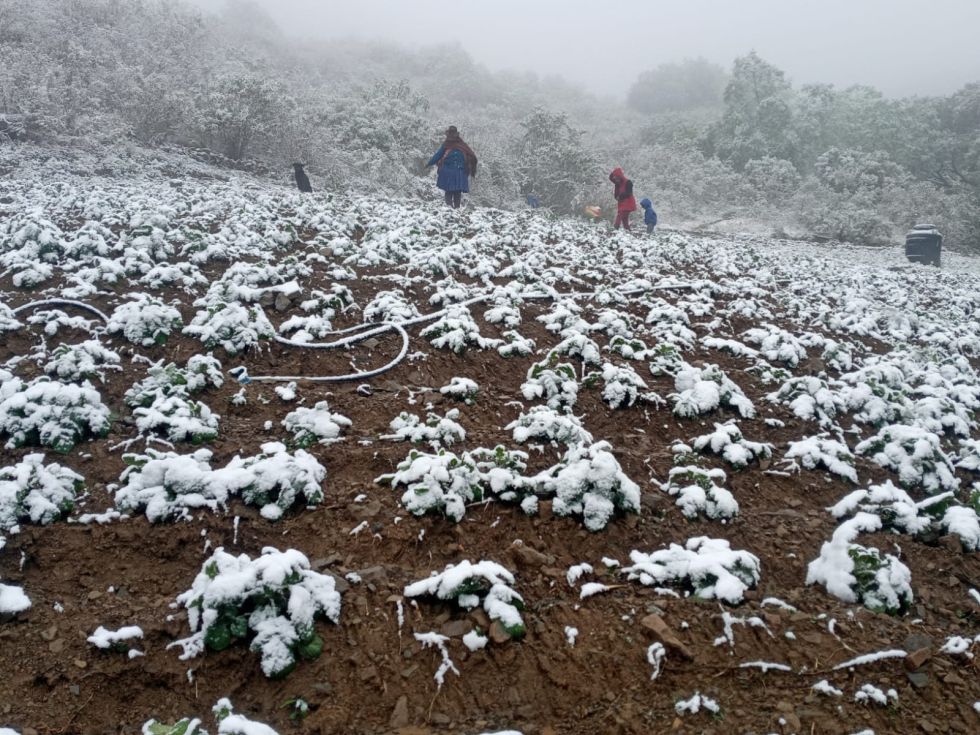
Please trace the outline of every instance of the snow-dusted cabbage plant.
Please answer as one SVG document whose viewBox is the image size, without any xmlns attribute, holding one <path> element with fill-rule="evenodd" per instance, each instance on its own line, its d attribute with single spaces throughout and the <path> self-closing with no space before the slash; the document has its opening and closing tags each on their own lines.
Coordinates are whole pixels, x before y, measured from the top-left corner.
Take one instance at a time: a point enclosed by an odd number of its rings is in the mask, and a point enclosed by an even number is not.
<svg viewBox="0 0 980 735">
<path fill-rule="evenodd" d="M 104 381 L 106 370 L 121 371 L 119 354 L 105 347 L 97 340 L 87 340 L 76 345 L 62 344 L 53 350 L 44 362 L 44 372 L 55 379 L 76 382 L 98 379 Z"/>
<path fill-rule="evenodd" d="M 250 649 L 260 654 L 263 673 L 272 678 L 284 677 L 294 669 L 299 658 L 310 660 L 317 658 L 322 651 L 323 641 L 316 632 L 315 621 L 322 618 L 338 623 L 341 610 L 341 595 L 336 591 L 334 578 L 311 570 L 307 557 L 295 549 L 282 551 L 266 546 L 259 557 L 252 559 L 246 555 L 233 556 L 220 548 L 204 563 L 191 588 L 176 598 L 176 605 L 186 609 L 192 635 L 169 645 L 183 648 L 182 660 L 196 657 L 206 650 L 222 651 L 237 641 L 250 639 Z"/>
<path fill-rule="evenodd" d="M 873 611 L 897 615 L 908 610 L 913 600 L 910 571 L 898 558 L 889 554 L 882 555 L 879 550 L 854 543 L 855 538 L 861 533 L 872 533 L 882 529 L 882 519 L 877 515 L 860 512 L 837 527 L 830 541 L 823 543 L 819 557 L 809 563 L 805 584 L 823 584 L 829 593 L 846 602 L 853 603 L 860 602 Z"/>
<path fill-rule="evenodd" d="M 191 323 L 183 328 L 183 334 L 198 338 L 208 350 L 220 347 L 232 356 L 248 349 L 258 347 L 263 340 L 269 340 L 275 338 L 275 329 L 258 305 L 246 306 L 236 301 L 210 301 L 206 298 L 195 302 L 196 306 L 203 307 L 195 315 Z"/>
<path fill-rule="evenodd" d="M 68 468 L 55 463 L 44 464 L 45 454 L 27 454 L 20 462 L 0 468 L 0 531 L 9 531 L 17 527 L 19 522 L 29 522 L 44 525 L 64 517 L 74 508 L 76 496 L 84 487 L 84 477 Z"/>
<path fill-rule="evenodd" d="M 246 504 L 260 507 L 260 515 L 269 520 L 277 520 L 298 502 L 308 507 L 319 504 L 323 498 L 322 484 L 326 477 L 326 470 L 312 455 L 299 448 L 290 454 L 283 443 L 269 442 L 262 445 L 260 454 L 252 457 L 234 457 L 225 468 L 215 471 L 216 478 L 238 492 Z"/>
<path fill-rule="evenodd" d="M 458 606 L 466 610 L 472 609 L 481 604 L 491 621 L 499 621 L 510 638 L 521 638 L 525 633 L 525 626 L 519 611 L 524 609 L 523 598 L 511 587 L 515 582 L 514 574 L 496 562 L 485 560 L 475 563 L 464 560 L 456 564 L 448 564 L 442 572 L 433 572 L 430 577 L 415 582 L 405 587 L 403 593 L 406 598 L 429 596 L 442 600 L 455 601 Z"/>
<path fill-rule="evenodd" d="M 646 382 L 630 366 L 617 366 L 611 363 L 604 363 L 601 375 L 604 385 L 602 399 L 613 409 L 624 408 L 632 406 L 639 400 L 655 403 L 663 403 L 662 399 L 654 393 L 648 391 Z"/>
<path fill-rule="evenodd" d="M 767 443 L 753 442 L 745 439 L 738 425 L 733 420 L 720 424 L 714 422 L 714 432 L 696 437 L 692 443 L 695 450 L 702 452 L 707 449 L 716 454 L 720 454 L 724 459 L 738 469 L 746 467 L 753 459 L 768 458 L 772 456 L 772 445 Z"/>
<path fill-rule="evenodd" d="M 293 436 L 290 444 L 297 447 L 306 448 L 316 443 L 325 444 L 333 443 L 341 440 L 341 433 L 352 425 L 351 420 L 343 415 L 331 412 L 328 403 L 324 401 L 319 401 L 311 408 L 299 407 L 285 416 L 282 424 Z"/>
<path fill-rule="evenodd" d="M 449 409 L 444 417 L 429 412 L 424 423 L 417 415 L 402 411 L 389 425 L 392 434 L 383 435 L 379 438 L 395 441 L 409 441 L 416 444 L 427 443 L 436 448 L 441 445 L 448 446 L 465 440 L 466 432 L 456 420 L 460 414 L 459 409 Z"/>
<path fill-rule="evenodd" d="M 958 488 L 960 483 L 950 458 L 942 449 L 939 436 L 917 426 L 895 424 L 883 428 L 874 436 L 859 443 L 854 450 L 859 454 L 867 455 L 880 466 L 898 473 L 900 483 L 905 487 L 921 486 L 929 492 L 934 493 Z"/>
<path fill-rule="evenodd" d="M 731 492 L 723 487 L 726 477 L 725 472 L 719 468 L 707 469 L 692 465 L 674 467 L 670 469 L 667 482 L 661 483 L 661 489 L 677 499 L 676 504 L 687 518 L 694 519 L 701 515 L 711 519 L 728 519 L 733 517 L 739 512 L 739 506 Z"/>
<path fill-rule="evenodd" d="M 742 418 L 752 418 L 755 414 L 754 406 L 737 385 L 716 365 L 704 365 L 701 369 L 687 365 L 675 374 L 675 392 L 668 397 L 674 402 L 674 414 L 683 417 L 691 417 L 715 411 L 722 407 L 737 411 Z"/>
<path fill-rule="evenodd" d="M 130 300 L 118 306 L 111 315 L 107 327 L 109 333 L 121 332 L 126 339 L 135 344 L 147 347 L 164 344 L 171 333 L 180 329 L 183 322 L 179 311 L 159 299 L 144 293 L 131 293 L 127 295 Z"/>
<path fill-rule="evenodd" d="M 466 453 L 460 456 L 442 449 L 435 455 L 413 450 L 397 467 L 394 473 L 380 476 L 374 481 L 380 483 L 390 483 L 395 490 L 401 485 L 406 488 L 401 498 L 402 505 L 410 512 L 418 516 L 433 512 L 441 513 L 457 523 L 464 516 L 466 504 L 481 500 L 483 492 L 481 475 L 473 459 Z"/>
<path fill-rule="evenodd" d="M 743 550 L 732 550 L 727 540 L 702 537 L 690 538 L 684 545 L 670 544 L 669 548 L 649 553 L 634 550 L 630 552 L 631 566 L 623 567 L 622 572 L 628 575 L 628 579 L 637 580 L 648 586 L 671 584 L 680 585 L 698 597 L 705 599 L 715 599 L 734 605 L 742 601 L 746 590 L 756 586 L 760 578 L 760 561 L 755 555 Z"/>
<path fill-rule="evenodd" d="M 790 442 L 784 461 L 798 468 L 797 459 L 804 468 L 812 470 L 822 467 L 832 473 L 856 483 L 858 479 L 854 463 L 854 457 L 846 445 L 841 442 L 823 435 L 817 435 L 794 442 Z"/>
<path fill-rule="evenodd" d="M 455 305 L 447 308 L 445 314 L 420 332 L 421 336 L 429 340 L 432 345 L 437 348 L 450 350 L 460 355 L 470 346 L 475 346 L 481 349 L 488 349 L 495 348 L 502 344 L 502 340 L 486 338 L 481 335 L 479 329 L 470 312 L 465 306 Z"/>
<path fill-rule="evenodd" d="M 626 476 L 612 453 L 610 444 L 604 441 L 589 445 L 574 445 L 569 448 L 560 462 L 541 475 L 543 491 L 554 494 L 553 512 L 558 516 L 574 515 L 582 517 L 585 527 L 592 532 L 602 530 L 617 511 L 638 513 L 640 509 L 640 491 L 638 486 Z"/>
<path fill-rule="evenodd" d="M 561 413 L 547 406 L 532 406 L 515 420 L 506 426 L 505 430 L 513 430 L 513 439 L 521 444 L 536 439 L 562 443 L 568 445 L 586 443 L 591 444 L 593 440 L 592 436 L 582 425 L 580 419 L 569 413 Z"/>
<path fill-rule="evenodd" d="M 577 401 L 579 387 L 574 367 L 569 363 L 558 363 L 554 358 L 534 364 L 528 371 L 526 380 L 521 387 L 522 394 L 526 400 L 544 399 L 548 407 L 554 410 L 561 410 L 570 411 Z"/>
<path fill-rule="evenodd" d="M 802 376 L 787 379 L 778 390 L 766 396 L 769 401 L 789 407 L 795 415 L 803 419 L 818 421 L 823 428 L 829 428 L 834 425 L 836 417 L 846 409 L 846 400 L 823 379 L 813 376 Z"/>
<path fill-rule="evenodd" d="M 761 353 L 767 360 L 778 361 L 795 368 L 807 355 L 805 347 L 802 341 L 794 335 L 774 325 L 768 324 L 762 327 L 746 330 L 742 335 L 748 342 L 758 345 Z"/>
<path fill-rule="evenodd" d="M 442 395 L 448 396 L 465 403 L 468 405 L 472 405 L 478 392 L 479 388 L 477 383 L 469 378 L 459 377 L 453 377 L 448 385 L 442 386 L 439 390 Z"/>
<path fill-rule="evenodd" d="M 5 445 L 8 449 L 26 446 L 46 446 L 65 455 L 79 442 L 92 437 L 104 436 L 110 429 L 109 410 L 102 402 L 99 392 L 86 382 L 81 385 L 67 384 L 41 377 L 26 383 L 0 368 L 0 432 L 10 437 Z"/>
</svg>

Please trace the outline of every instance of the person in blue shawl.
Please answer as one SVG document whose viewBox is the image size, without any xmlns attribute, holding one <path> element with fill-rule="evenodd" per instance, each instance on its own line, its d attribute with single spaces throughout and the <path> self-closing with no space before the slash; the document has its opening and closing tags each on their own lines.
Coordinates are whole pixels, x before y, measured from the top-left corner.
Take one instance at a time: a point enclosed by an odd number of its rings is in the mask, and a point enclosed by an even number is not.
<svg viewBox="0 0 980 735">
<path fill-rule="evenodd" d="M 451 126 L 446 130 L 444 142 L 429 161 L 426 167 L 438 166 L 437 186 L 444 191 L 446 203 L 453 208 L 460 208 L 462 193 L 469 193 L 469 176 L 475 176 L 477 167 L 477 157 L 470 147 L 464 142 L 455 126 Z"/>
<path fill-rule="evenodd" d="M 640 201 L 641 206 L 644 210 L 644 221 L 648 233 L 652 234 L 658 221 L 657 215 L 649 198 L 645 198 Z"/>
</svg>

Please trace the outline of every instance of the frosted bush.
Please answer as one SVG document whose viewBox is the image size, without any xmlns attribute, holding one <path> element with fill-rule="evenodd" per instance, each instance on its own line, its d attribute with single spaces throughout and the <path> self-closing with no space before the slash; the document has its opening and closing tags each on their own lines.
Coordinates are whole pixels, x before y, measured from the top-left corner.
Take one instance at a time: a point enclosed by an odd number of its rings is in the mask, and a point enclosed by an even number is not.
<svg viewBox="0 0 980 735">
<path fill-rule="evenodd" d="M 758 558 L 749 552 L 732 550 L 728 541 L 701 536 L 689 539 L 684 546 L 670 544 L 669 548 L 647 554 L 634 550 L 630 552 L 631 566 L 623 567 L 622 572 L 628 575 L 628 580 L 637 580 L 645 586 L 661 586 L 667 584 L 682 585 L 696 596 L 703 599 L 714 599 L 734 605 L 742 602 L 746 590 L 756 586 L 760 578 L 760 563 Z"/>
<path fill-rule="evenodd" d="M 491 621 L 499 621 L 510 638 L 522 638 L 525 633 L 525 626 L 520 613 L 524 608 L 523 598 L 511 587 L 515 582 L 514 574 L 498 563 L 485 560 L 475 563 L 464 560 L 456 564 L 448 564 L 444 570 L 406 586 L 403 593 L 406 598 L 429 596 L 442 600 L 453 601 L 462 609 L 469 610 L 481 604 Z"/>
<path fill-rule="evenodd" d="M 25 446 L 46 446 L 65 455 L 79 442 L 89 438 L 105 436 L 110 429 L 109 410 L 102 402 L 100 394 L 87 382 L 81 385 L 67 384 L 41 377 L 26 383 L 0 368 L 0 431 L 9 437 L 5 447 L 9 449 Z"/>
<path fill-rule="evenodd" d="M 457 354 L 461 354 L 470 346 L 475 346 L 481 349 L 488 349 L 497 347 L 502 344 L 501 340 L 485 338 L 480 335 L 479 328 L 466 307 L 457 305 L 448 308 L 443 316 L 421 331 L 420 335 L 429 340 L 432 345 L 437 348 L 450 350 Z"/>
<path fill-rule="evenodd" d="M 858 479 L 854 464 L 854 457 L 846 445 L 824 435 L 807 437 L 800 441 L 789 443 L 789 447 L 783 460 L 795 465 L 797 459 L 804 468 L 812 470 L 822 467 L 832 473 L 856 483 Z"/>
<path fill-rule="evenodd" d="M 777 391 L 769 394 L 766 399 L 774 403 L 788 406 L 796 416 L 805 420 L 816 420 L 824 427 L 833 427 L 835 418 L 846 409 L 846 402 L 836 391 L 832 390 L 825 380 L 812 376 L 805 376 L 787 379 Z"/>
<path fill-rule="evenodd" d="M 617 334 L 610 339 L 609 344 L 606 349 L 626 359 L 633 360 L 644 360 L 652 353 L 642 339 L 619 334 Z"/>
<path fill-rule="evenodd" d="M 11 308 L 2 302 L 0 302 L 0 334 L 4 334 L 8 332 L 16 332 L 23 328 L 23 323 L 16 319 Z"/>
<path fill-rule="evenodd" d="M 645 359 L 650 359 L 649 369 L 654 376 L 675 376 L 683 369 L 688 366 L 683 359 L 677 347 L 669 343 L 660 343 L 655 348 L 648 350 L 645 354 Z"/>
<path fill-rule="evenodd" d="M 674 414 L 683 417 L 691 417 L 715 411 L 721 407 L 730 408 L 737 411 L 743 418 L 752 418 L 755 414 L 754 406 L 737 385 L 716 365 L 706 365 L 702 368 L 696 368 L 688 365 L 678 371 L 675 377 L 675 392 L 668 397 L 674 402 Z"/>
<path fill-rule="evenodd" d="M 729 421 L 722 424 L 715 423 L 713 432 L 695 438 L 692 443 L 695 450 L 702 452 L 707 449 L 716 454 L 720 454 L 726 461 L 739 469 L 746 467 L 748 463 L 755 459 L 772 457 L 772 444 L 748 441 L 743 436 L 737 424 L 733 421 Z"/>
<path fill-rule="evenodd" d="M 897 424 L 883 427 L 875 436 L 861 442 L 854 449 L 859 454 L 868 456 L 880 466 L 898 473 L 900 483 L 905 487 L 921 486 L 927 491 L 933 493 L 945 490 L 955 490 L 959 485 L 951 459 L 943 452 L 938 435 L 915 426 Z"/>
<path fill-rule="evenodd" d="M 962 439 L 959 441 L 960 447 L 958 456 L 955 460 L 955 464 L 956 468 L 976 473 L 980 473 L 980 440 L 972 439 Z"/>
<path fill-rule="evenodd" d="M 874 514 L 880 518 L 882 529 L 913 535 L 921 534 L 931 528 L 933 519 L 927 514 L 922 513 L 924 506 L 916 503 L 905 491 L 894 486 L 889 479 L 884 483 L 853 491 L 829 509 L 833 516 L 838 519 L 853 515 L 859 512 Z"/>
<path fill-rule="evenodd" d="M 592 532 L 602 530 L 617 511 L 638 513 L 640 509 L 640 491 L 638 486 L 624 474 L 618 462 L 613 455 L 608 441 L 587 445 L 572 445 L 566 452 L 560 463 L 543 473 L 542 486 L 545 491 L 554 494 L 553 512 L 560 516 L 574 515 L 582 517 L 585 527 Z"/>
<path fill-rule="evenodd" d="M 533 354 L 535 347 L 535 341 L 524 337 L 515 331 L 509 330 L 502 333 L 503 341 L 497 348 L 498 353 L 503 357 L 526 356 Z"/>
<path fill-rule="evenodd" d="M 396 472 L 378 477 L 374 482 L 391 484 L 395 490 L 401 485 L 406 488 L 401 498 L 402 505 L 410 512 L 418 516 L 433 512 L 442 514 L 457 523 L 464 517 L 466 504 L 482 499 L 482 479 L 474 461 L 466 454 L 459 456 L 441 449 L 436 455 L 413 451 L 396 467 Z"/>
<path fill-rule="evenodd" d="M 678 498 L 676 504 L 687 518 L 694 519 L 701 515 L 711 519 L 729 519 L 738 514 L 739 507 L 731 492 L 722 486 L 727 478 L 722 469 L 706 469 L 696 466 L 679 466 L 670 469 L 667 481 L 659 486 L 667 493 Z"/>
<path fill-rule="evenodd" d="M 247 306 L 234 301 L 227 303 L 220 301 L 211 302 L 206 298 L 197 301 L 194 305 L 206 307 L 197 312 L 191 323 L 182 329 L 184 334 L 197 338 L 209 350 L 219 347 L 223 348 L 228 354 L 235 355 L 247 349 L 258 347 L 263 340 L 269 340 L 275 338 L 275 330 L 259 306 Z"/>
<path fill-rule="evenodd" d="M 541 488 L 537 478 L 529 478 L 523 474 L 527 466 L 528 453 L 516 450 L 508 450 L 499 444 L 493 450 L 482 448 L 475 449 L 469 455 L 480 474 L 481 482 L 489 493 L 501 501 L 511 503 L 519 503 L 523 511 L 529 515 L 537 512 L 538 504 L 537 491 Z"/>
<path fill-rule="evenodd" d="M 872 533 L 882 529 L 882 520 L 876 515 L 859 511 L 854 517 L 838 526 L 829 542 L 823 544 L 819 557 L 808 564 L 806 584 L 823 584 L 830 594 L 848 603 L 861 603 L 873 611 L 895 615 L 904 613 L 912 604 L 911 574 L 907 567 L 895 557 L 889 554 L 882 556 L 878 549 L 865 547 L 853 542 L 859 533 Z"/>
<path fill-rule="evenodd" d="M 341 433 L 352 425 L 351 420 L 343 415 L 331 412 L 327 401 L 319 401 L 312 408 L 300 407 L 286 415 L 281 424 L 293 435 L 292 445 L 301 448 L 306 448 L 315 443 L 329 444 L 341 441 Z"/>
<path fill-rule="evenodd" d="M 599 345 L 585 334 L 576 332 L 568 335 L 549 352 L 548 358 L 552 360 L 552 356 L 557 356 L 551 361 L 556 362 L 558 357 L 578 358 L 586 365 L 594 365 L 598 366 L 601 362 L 601 355 Z"/>
<path fill-rule="evenodd" d="M 770 324 L 759 328 L 753 328 L 745 331 L 742 335 L 748 342 L 758 345 L 761 353 L 767 360 L 782 362 L 794 368 L 798 366 L 799 362 L 807 357 L 806 350 L 802 341 L 789 332 Z"/>
<path fill-rule="evenodd" d="M 701 344 L 707 348 L 722 351 L 737 357 L 755 358 L 759 355 L 758 351 L 736 340 L 722 338 L 711 336 L 701 338 Z"/>
<path fill-rule="evenodd" d="M 980 511 L 980 490 L 975 490 L 971 496 L 971 504 L 963 506 L 954 505 L 946 509 L 944 514 L 937 524 L 942 531 L 959 536 L 963 547 L 968 551 L 980 551 Z"/>
<path fill-rule="evenodd" d="M 427 443 L 436 448 L 441 445 L 449 446 L 455 443 L 464 441 L 467 433 L 456 421 L 460 414 L 459 409 L 450 409 L 443 418 L 433 413 L 428 413 L 424 424 L 417 415 L 402 411 L 389 425 L 392 434 L 383 435 L 379 438 L 395 441 L 409 441 L 413 443 Z"/>
<path fill-rule="evenodd" d="M 111 315 L 107 327 L 109 333 L 121 332 L 126 339 L 135 344 L 146 347 L 164 344 L 171 333 L 180 329 L 183 322 L 179 311 L 159 299 L 143 293 L 131 293 L 126 295 L 130 300 L 118 306 Z"/>
<path fill-rule="evenodd" d="M 526 400 L 544 399 L 548 407 L 554 410 L 562 410 L 569 411 L 576 404 L 579 389 L 574 367 L 569 363 L 557 363 L 552 359 L 545 362 L 535 363 L 528 371 L 526 379 L 521 388 L 522 394 Z"/>
<path fill-rule="evenodd" d="M 214 511 L 225 506 L 229 496 L 229 486 L 215 482 L 210 463 L 212 452 L 201 448 L 188 456 L 148 449 L 144 455 L 124 454 L 123 459 L 127 466 L 120 478 L 121 485 L 115 492 L 115 505 L 120 511 L 133 513 L 144 512 L 149 521 L 154 523 L 175 520 L 188 520 L 192 518 L 191 511 L 204 508 Z"/>
<path fill-rule="evenodd" d="M 479 389 L 477 383 L 469 378 L 453 377 L 448 385 L 442 386 L 438 391 L 443 395 L 462 401 L 468 405 L 472 405 Z"/>
<path fill-rule="evenodd" d="M 322 653 L 323 642 L 316 632 L 315 621 L 323 617 L 338 624 L 341 610 L 341 599 L 332 577 L 312 571 L 307 557 L 293 548 L 282 552 L 267 546 L 255 560 L 243 554 L 236 557 L 219 548 L 203 565 L 191 588 L 177 597 L 175 605 L 185 607 L 192 635 L 168 645 L 183 648 L 182 660 L 196 657 L 206 650 L 223 651 L 237 641 L 251 638 L 250 649 L 260 654 L 263 673 L 268 677 L 281 678 L 291 672 L 300 657 L 311 661 Z"/>
<path fill-rule="evenodd" d="M 188 441 L 194 444 L 201 444 L 215 439 L 218 434 L 219 416 L 212 413 L 209 407 L 201 402 L 177 394 L 168 396 L 158 395 L 149 406 L 141 406 L 133 410 L 135 424 L 140 434 L 156 434 L 164 437 L 172 442 Z"/>
<path fill-rule="evenodd" d="M 209 386 L 220 387 L 224 381 L 221 363 L 210 355 L 193 355 L 182 369 L 174 363 L 164 364 L 162 360 L 150 366 L 147 371 L 148 376 L 127 390 L 124 399 L 130 407 L 150 406 L 161 397 L 178 395 L 185 397 L 201 391 Z"/>
<path fill-rule="evenodd" d="M 301 449 L 296 450 L 293 454 L 287 453 L 285 445 L 277 442 L 270 442 L 261 445 L 261 454 L 248 458 L 234 457 L 226 467 L 214 473 L 217 480 L 240 492 L 243 503 L 260 507 L 260 515 L 269 520 L 277 520 L 299 501 L 308 507 L 319 504 L 323 498 L 322 484 L 327 476 L 326 470 L 313 456 Z"/>
<path fill-rule="evenodd" d="M 37 453 L 27 455 L 17 463 L 0 468 L 0 531 L 11 531 L 22 521 L 45 525 L 64 517 L 74 509 L 76 495 L 83 489 L 84 477 L 68 468 L 55 463 L 44 465 L 44 454 Z"/>
<path fill-rule="evenodd" d="M 603 367 L 601 375 L 604 385 L 602 396 L 604 401 L 613 409 L 623 408 L 632 406 L 639 400 L 656 403 L 663 403 L 662 399 L 654 393 L 648 391 L 645 381 L 629 366 L 618 366 L 606 362 Z"/>
<path fill-rule="evenodd" d="M 402 322 L 420 316 L 417 308 L 405 298 L 401 291 L 380 291 L 364 308 L 363 315 L 366 322 Z"/>
<path fill-rule="evenodd" d="M 582 425 L 580 420 L 572 414 L 562 413 L 546 406 L 533 406 L 526 412 L 521 414 L 517 419 L 506 426 L 505 430 L 513 430 L 513 437 L 516 442 L 523 443 L 536 439 L 562 443 L 568 445 L 586 443 L 591 444 L 593 440 L 592 436 Z"/>
<path fill-rule="evenodd" d="M 548 331 L 561 334 L 576 332 L 586 332 L 590 329 L 591 325 L 581 317 L 582 308 L 572 300 L 554 302 L 549 313 L 537 317 L 538 321 L 542 322 Z"/>
<path fill-rule="evenodd" d="M 45 362 L 43 369 L 46 374 L 56 379 L 74 382 L 80 382 L 97 378 L 104 381 L 106 370 L 121 371 L 119 354 L 106 348 L 96 340 L 88 340 L 74 345 L 62 344 L 55 348 Z"/>
<path fill-rule="evenodd" d="M 249 719 L 243 715 L 234 713 L 232 704 L 228 698 L 221 698 L 212 709 L 215 718 L 218 723 L 218 735 L 279 735 L 274 729 L 262 723 Z M 173 735 L 193 735 L 188 732 L 183 734 L 177 733 Z M 200 735 L 207 735 L 205 732 Z"/>
</svg>

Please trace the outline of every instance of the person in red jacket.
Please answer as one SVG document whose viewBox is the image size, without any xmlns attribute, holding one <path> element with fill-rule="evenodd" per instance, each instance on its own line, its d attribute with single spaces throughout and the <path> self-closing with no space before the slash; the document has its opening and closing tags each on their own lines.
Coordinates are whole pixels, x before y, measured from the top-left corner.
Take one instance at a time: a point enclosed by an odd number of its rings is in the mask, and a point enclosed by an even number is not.
<svg viewBox="0 0 980 735">
<path fill-rule="evenodd" d="M 626 231 L 630 231 L 629 217 L 630 213 L 636 210 L 636 202 L 633 192 L 633 184 L 631 180 L 626 178 L 622 169 L 618 167 L 610 174 L 609 179 L 614 185 L 614 195 L 617 201 L 617 214 L 614 225 L 617 230 L 621 225 Z"/>
</svg>

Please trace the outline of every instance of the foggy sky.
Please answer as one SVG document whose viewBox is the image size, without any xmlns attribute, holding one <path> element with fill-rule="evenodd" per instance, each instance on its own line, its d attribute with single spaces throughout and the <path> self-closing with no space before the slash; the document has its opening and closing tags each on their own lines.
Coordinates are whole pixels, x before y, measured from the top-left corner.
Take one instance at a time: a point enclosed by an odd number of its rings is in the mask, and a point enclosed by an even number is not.
<svg viewBox="0 0 980 735">
<path fill-rule="evenodd" d="M 560 75 L 600 94 L 623 96 L 638 73 L 663 63 L 701 56 L 729 68 L 734 58 L 753 50 L 786 72 L 795 85 L 825 81 L 843 87 L 858 84 L 874 85 L 889 96 L 947 94 L 972 81 L 980 81 L 980 0 L 612 0 L 285 0 L 253 0 L 270 14 L 287 35 L 323 39 L 340 38 L 385 39 L 413 47 L 459 42 L 475 60 L 493 70 L 507 69 Z M 193 4 L 212 9 L 223 5 L 225 0 L 191 0 Z"/>
</svg>

